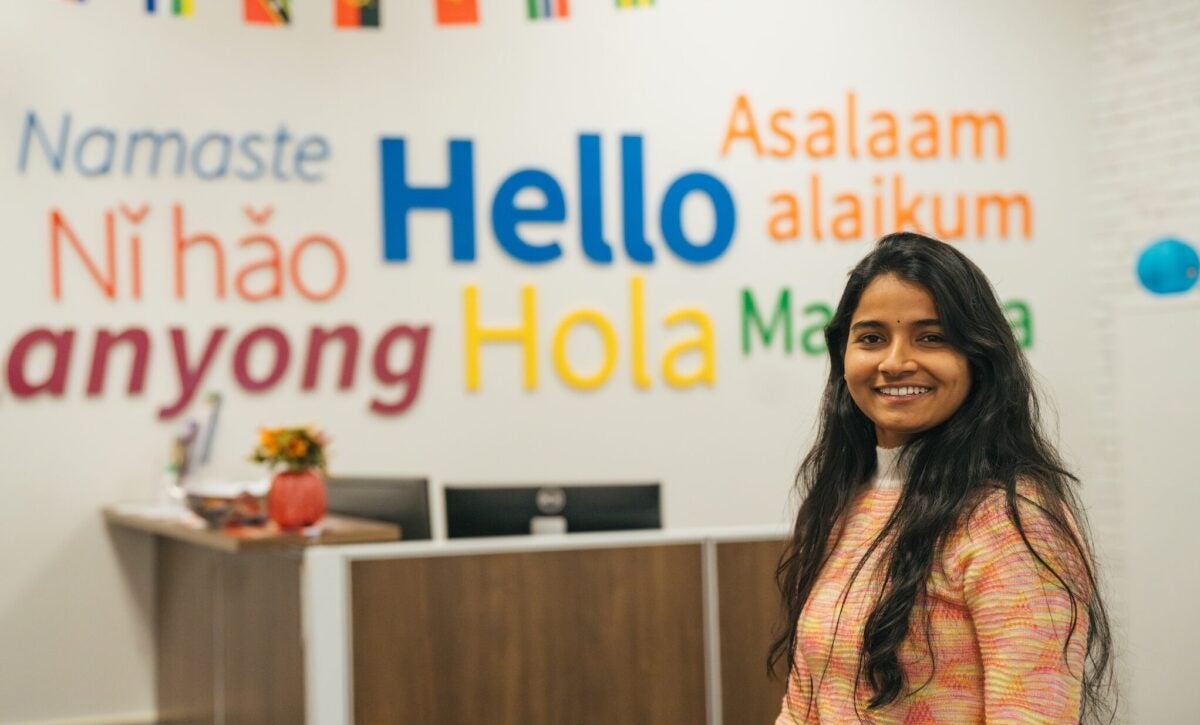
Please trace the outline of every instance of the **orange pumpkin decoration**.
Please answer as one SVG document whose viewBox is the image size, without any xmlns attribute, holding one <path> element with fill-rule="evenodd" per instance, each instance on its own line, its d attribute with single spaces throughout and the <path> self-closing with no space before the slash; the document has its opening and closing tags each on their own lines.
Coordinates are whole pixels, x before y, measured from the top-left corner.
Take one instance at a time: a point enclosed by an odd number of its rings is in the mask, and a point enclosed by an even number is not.
<svg viewBox="0 0 1200 725">
<path fill-rule="evenodd" d="M 268 512 L 271 519 L 284 529 L 294 529 L 310 526 L 320 520 L 325 514 L 327 508 L 325 480 L 317 469 L 306 469 L 298 471 L 281 471 L 274 476 L 268 498 Z"/>
</svg>

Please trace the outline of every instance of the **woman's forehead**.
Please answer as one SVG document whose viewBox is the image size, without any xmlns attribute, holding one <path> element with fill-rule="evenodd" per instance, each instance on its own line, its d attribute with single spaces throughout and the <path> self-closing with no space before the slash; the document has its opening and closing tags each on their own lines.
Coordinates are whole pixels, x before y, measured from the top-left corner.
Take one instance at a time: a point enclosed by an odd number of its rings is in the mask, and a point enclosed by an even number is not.
<svg viewBox="0 0 1200 725">
<path fill-rule="evenodd" d="M 867 319 L 871 319 L 887 324 L 909 324 L 919 321 L 927 321 L 938 317 L 937 307 L 934 298 L 927 288 L 922 285 L 902 279 L 890 274 L 877 276 L 865 288 L 852 317 L 852 323 Z"/>
</svg>

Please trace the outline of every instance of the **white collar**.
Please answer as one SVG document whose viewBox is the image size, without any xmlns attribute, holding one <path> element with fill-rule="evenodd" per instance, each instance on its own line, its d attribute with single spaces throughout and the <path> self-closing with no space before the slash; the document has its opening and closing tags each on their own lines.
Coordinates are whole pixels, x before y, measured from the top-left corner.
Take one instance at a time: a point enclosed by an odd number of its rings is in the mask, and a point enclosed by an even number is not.
<svg viewBox="0 0 1200 725">
<path fill-rule="evenodd" d="M 883 489 L 897 489 L 902 488 L 907 475 L 906 466 L 902 466 L 901 457 L 903 447 L 889 448 L 884 448 L 876 446 L 877 466 L 872 482 L 872 487 Z"/>
</svg>

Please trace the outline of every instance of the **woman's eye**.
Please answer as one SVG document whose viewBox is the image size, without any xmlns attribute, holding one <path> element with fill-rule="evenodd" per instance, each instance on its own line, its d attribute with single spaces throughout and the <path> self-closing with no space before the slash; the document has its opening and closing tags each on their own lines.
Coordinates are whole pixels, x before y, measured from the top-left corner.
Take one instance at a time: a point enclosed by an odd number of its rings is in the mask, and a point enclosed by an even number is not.
<svg viewBox="0 0 1200 725">
<path fill-rule="evenodd" d="M 919 339 L 924 342 L 939 344 L 946 341 L 943 335 L 936 333 L 927 333 Z"/>
<path fill-rule="evenodd" d="M 882 341 L 884 339 L 880 335 L 872 333 L 861 335 L 858 342 L 868 344 L 874 344 Z"/>
</svg>

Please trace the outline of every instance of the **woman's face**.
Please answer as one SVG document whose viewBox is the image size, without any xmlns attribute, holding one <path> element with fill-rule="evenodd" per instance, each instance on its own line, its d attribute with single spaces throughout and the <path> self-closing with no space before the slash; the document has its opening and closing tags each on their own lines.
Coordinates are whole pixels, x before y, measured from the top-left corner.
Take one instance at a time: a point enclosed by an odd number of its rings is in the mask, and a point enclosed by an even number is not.
<svg viewBox="0 0 1200 725">
<path fill-rule="evenodd" d="M 887 448 L 903 445 L 913 435 L 944 422 L 959 408 L 970 390 L 971 378 L 966 356 L 947 342 L 932 295 L 921 285 L 905 281 L 892 274 L 883 274 L 871 281 L 865 289 L 852 316 L 844 359 L 845 377 L 851 397 L 859 408 L 875 425 L 878 445 Z"/>
</svg>

